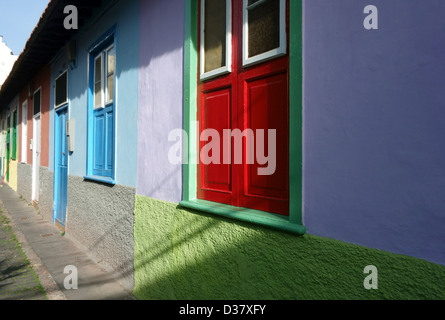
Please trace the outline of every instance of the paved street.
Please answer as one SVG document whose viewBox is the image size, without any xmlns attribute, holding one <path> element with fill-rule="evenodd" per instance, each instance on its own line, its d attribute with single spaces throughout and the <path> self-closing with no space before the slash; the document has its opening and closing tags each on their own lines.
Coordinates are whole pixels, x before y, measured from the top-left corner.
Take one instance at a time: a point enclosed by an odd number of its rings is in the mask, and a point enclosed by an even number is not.
<svg viewBox="0 0 445 320">
<path fill-rule="evenodd" d="M 9 219 L 4 214 L 0 208 L 0 296 L 0 300 L 47 300 L 47 296 L 37 277 L 12 230 Z"/>
<path fill-rule="evenodd" d="M 0 300 L 134 300 L 133 295 L 121 286 L 114 275 L 105 270 L 103 266 L 93 261 L 88 254 L 77 246 L 55 226 L 41 216 L 36 209 L 28 204 L 13 190 L 6 183 L 0 190 Z M 78 288 L 65 288 L 65 279 L 69 276 L 65 272 L 66 266 L 76 266 L 78 275 Z"/>
</svg>

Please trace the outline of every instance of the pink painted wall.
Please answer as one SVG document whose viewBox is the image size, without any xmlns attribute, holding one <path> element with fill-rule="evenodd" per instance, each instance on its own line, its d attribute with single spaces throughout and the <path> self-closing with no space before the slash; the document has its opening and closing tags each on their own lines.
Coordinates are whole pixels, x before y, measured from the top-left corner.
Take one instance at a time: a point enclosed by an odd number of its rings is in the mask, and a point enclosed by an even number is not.
<svg viewBox="0 0 445 320">
<path fill-rule="evenodd" d="M 22 162 L 22 150 L 21 146 L 22 140 L 22 126 L 21 122 L 22 116 L 22 105 L 27 99 L 28 103 L 28 113 L 27 117 L 28 121 L 27 128 L 28 133 L 27 150 L 27 163 L 32 165 L 32 151 L 29 147 L 30 143 L 30 139 L 33 139 L 33 99 L 32 95 L 40 86 L 41 90 L 41 146 L 40 165 L 47 168 L 49 164 L 49 147 L 50 109 L 50 66 L 45 66 L 35 78 L 29 82 L 30 83 L 20 92 L 19 105 L 19 111 L 18 142 L 18 159 Z M 29 88 L 28 90 L 28 85 L 30 85 L 32 89 L 31 97 L 28 96 Z"/>
</svg>

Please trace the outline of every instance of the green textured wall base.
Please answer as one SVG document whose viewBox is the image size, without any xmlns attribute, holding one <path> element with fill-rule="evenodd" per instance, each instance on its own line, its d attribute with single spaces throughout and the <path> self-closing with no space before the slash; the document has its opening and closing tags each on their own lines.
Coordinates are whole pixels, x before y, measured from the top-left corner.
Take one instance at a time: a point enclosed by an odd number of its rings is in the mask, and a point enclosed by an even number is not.
<svg viewBox="0 0 445 320">
<path fill-rule="evenodd" d="M 134 295 L 139 299 L 183 300 L 195 300 L 205 299 L 214 300 L 239 299 L 281 300 L 298 299 L 445 299 L 445 267 L 422 260 L 309 235 L 301 237 L 245 223 L 183 209 L 177 205 L 136 195 L 135 208 L 135 255 L 134 259 L 135 277 Z M 365 290 L 363 283 L 367 275 L 363 271 L 368 264 L 378 267 L 378 290 Z"/>
</svg>

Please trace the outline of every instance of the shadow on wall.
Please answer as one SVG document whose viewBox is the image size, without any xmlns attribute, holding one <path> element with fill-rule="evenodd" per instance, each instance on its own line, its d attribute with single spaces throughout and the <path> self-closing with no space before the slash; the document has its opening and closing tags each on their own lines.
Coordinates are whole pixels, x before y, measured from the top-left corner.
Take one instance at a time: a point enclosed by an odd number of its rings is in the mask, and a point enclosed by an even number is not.
<svg viewBox="0 0 445 320">
<path fill-rule="evenodd" d="M 135 284 L 134 295 L 140 299 L 182 299 L 193 300 L 208 299 L 212 300 L 239 299 L 409 299 L 445 299 L 445 266 L 433 264 L 426 261 L 308 235 L 301 237 L 243 223 L 179 208 L 173 204 L 136 196 L 135 236 Z M 378 290 L 365 290 L 364 285 L 364 268 L 369 265 L 378 267 Z"/>
<path fill-rule="evenodd" d="M 180 0 L 168 1 L 150 0 L 141 2 L 141 27 L 139 55 L 140 59 L 139 81 L 138 140 L 138 177 L 137 188 L 138 194 L 174 202 L 181 202 L 182 175 L 179 169 L 174 174 L 170 173 L 180 167 L 170 164 L 168 157 L 169 149 L 172 145 L 169 141 L 169 133 L 174 130 L 183 128 L 183 71 L 184 21 L 184 1 Z"/>
</svg>

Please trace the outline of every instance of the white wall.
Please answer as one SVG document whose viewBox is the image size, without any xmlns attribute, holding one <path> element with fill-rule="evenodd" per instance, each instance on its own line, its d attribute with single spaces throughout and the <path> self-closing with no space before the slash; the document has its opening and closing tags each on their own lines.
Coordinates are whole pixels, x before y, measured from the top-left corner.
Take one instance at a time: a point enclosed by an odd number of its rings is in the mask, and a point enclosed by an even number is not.
<svg viewBox="0 0 445 320">
<path fill-rule="evenodd" d="M 13 55 L 11 49 L 9 49 L 7 45 L 3 42 L 3 38 L 4 37 L 0 36 L 0 87 L 4 82 L 7 78 L 14 64 L 18 57 L 18 56 Z"/>
</svg>

